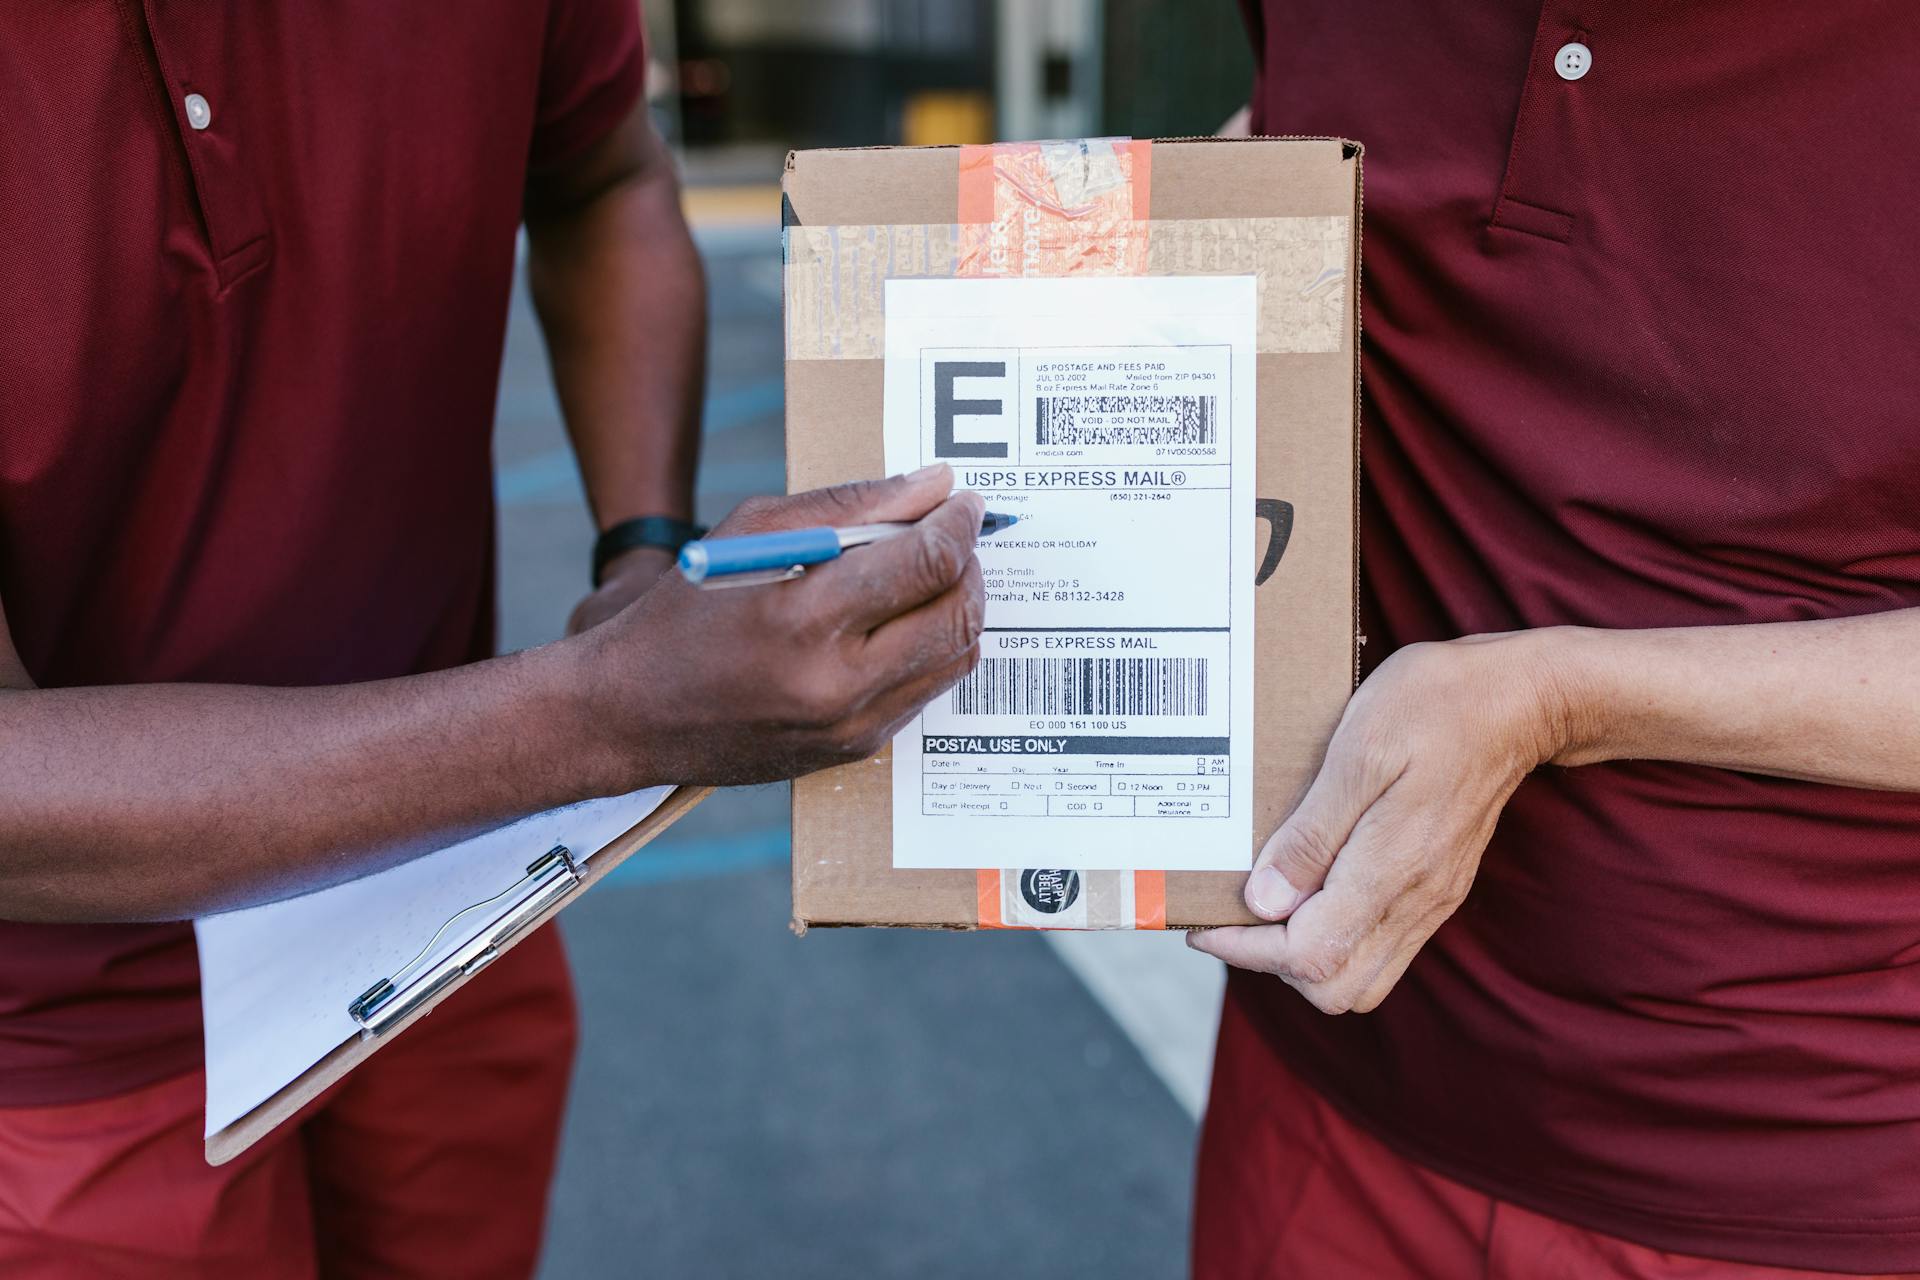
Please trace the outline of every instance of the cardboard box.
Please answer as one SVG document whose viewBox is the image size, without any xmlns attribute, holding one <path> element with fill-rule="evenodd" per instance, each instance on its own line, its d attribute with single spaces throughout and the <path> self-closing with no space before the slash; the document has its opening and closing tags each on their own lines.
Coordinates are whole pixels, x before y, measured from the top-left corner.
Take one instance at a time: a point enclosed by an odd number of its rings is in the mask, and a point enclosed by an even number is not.
<svg viewBox="0 0 1920 1280">
<path fill-rule="evenodd" d="M 1335 139 L 1184 139 L 1126 144 L 1095 161 L 1132 166 L 1124 185 L 1053 173 L 1076 219 L 1105 199 L 1112 215 L 1072 243 L 1051 239 L 1053 225 L 994 204 L 993 178 L 1048 159 L 1031 144 L 1021 148 L 890 148 L 793 152 L 785 174 L 787 479 L 792 492 L 884 474 L 882 426 L 885 283 L 888 278 L 989 274 L 1253 275 L 1257 277 L 1256 485 L 1263 579 L 1255 592 L 1253 853 L 1310 782 L 1355 681 L 1359 638 L 1355 611 L 1361 157 L 1358 145 Z M 974 927 L 1012 923 L 994 895 L 1007 872 L 896 869 L 891 852 L 891 761 L 882 757 L 803 778 L 793 789 L 793 911 L 796 930 L 822 925 Z M 1108 927 L 1189 927 L 1251 922 L 1241 900 L 1245 871 L 1090 872 L 1072 889 Z M 1059 899 L 1059 875 L 1042 871 L 1021 876 L 1025 889 Z M 1107 910 L 1117 894 L 1156 906 L 1129 921 Z M 1008 849 L 1007 868 L 1046 867 L 1042 849 Z"/>
</svg>

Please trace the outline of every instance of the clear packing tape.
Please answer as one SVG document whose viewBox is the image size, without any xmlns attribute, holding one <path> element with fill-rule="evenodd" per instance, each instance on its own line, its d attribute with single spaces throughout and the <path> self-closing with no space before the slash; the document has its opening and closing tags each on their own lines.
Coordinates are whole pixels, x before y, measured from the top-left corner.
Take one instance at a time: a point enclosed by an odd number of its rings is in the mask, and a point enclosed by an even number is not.
<svg viewBox="0 0 1920 1280">
<path fill-rule="evenodd" d="M 788 359 L 882 359 L 885 351 L 884 296 L 888 278 L 1096 275 L 1253 275 L 1258 279 L 1257 350 L 1264 353 L 1340 352 L 1347 320 L 1350 219 L 1340 216 L 1151 220 L 1147 205 L 1150 143 L 1100 139 L 961 148 L 959 219 L 952 224 L 787 226 L 786 336 Z"/>
</svg>

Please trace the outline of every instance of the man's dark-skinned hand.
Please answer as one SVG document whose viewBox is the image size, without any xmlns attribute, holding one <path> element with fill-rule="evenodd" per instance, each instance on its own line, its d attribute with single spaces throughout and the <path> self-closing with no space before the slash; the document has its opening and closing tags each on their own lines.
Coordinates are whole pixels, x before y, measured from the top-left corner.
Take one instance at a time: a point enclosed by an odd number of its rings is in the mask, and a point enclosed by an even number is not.
<svg viewBox="0 0 1920 1280">
<path fill-rule="evenodd" d="M 569 617 L 565 635 L 576 635 L 615 616 L 647 591 L 675 565 L 676 555 L 662 548 L 640 547 L 628 551 L 610 561 L 603 572 L 601 583 L 575 606 Z"/>
<path fill-rule="evenodd" d="M 792 497 L 749 500 L 712 532 L 716 538 L 780 528 L 919 520 L 913 532 L 870 545 L 784 584 L 703 591 L 668 573 L 631 608 L 581 638 L 599 649 L 613 704 L 641 707 L 631 723 L 645 728 L 649 776 L 705 783 L 736 784 L 784 778 L 873 754 L 929 699 L 962 677 L 976 662 L 985 601 L 975 548 L 984 502 L 972 492 L 951 493 L 951 470 L 941 465 L 907 477 L 841 486 Z"/>
<path fill-rule="evenodd" d="M 983 507 L 977 494 L 953 492 L 949 468 L 746 504 L 716 531 L 915 520 L 919 527 L 777 585 L 700 592 L 670 573 L 605 622 L 556 643 L 455 669 L 382 681 L 302 689 L 177 683 L 84 688 L 35 689 L 0 618 L 0 920 L 167 920 L 266 900 L 365 874 L 449 839 L 536 810 L 661 783 L 737 783 L 787 777 L 872 753 L 925 701 L 960 677 L 975 661 L 984 603 L 974 546 Z"/>
</svg>

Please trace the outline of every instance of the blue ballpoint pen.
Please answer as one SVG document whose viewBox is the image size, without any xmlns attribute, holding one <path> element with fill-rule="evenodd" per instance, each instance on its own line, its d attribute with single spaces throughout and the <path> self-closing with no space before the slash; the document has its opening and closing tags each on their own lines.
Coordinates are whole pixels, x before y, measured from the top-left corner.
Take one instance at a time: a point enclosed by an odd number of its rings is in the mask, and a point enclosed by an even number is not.
<svg viewBox="0 0 1920 1280">
<path fill-rule="evenodd" d="M 915 528 L 913 523 L 895 522 L 835 528 L 826 526 L 723 538 L 710 538 L 687 543 L 681 550 L 677 568 L 689 582 L 708 588 L 752 585 L 787 580 L 801 575 L 807 566 L 835 560 L 847 549 L 885 539 Z M 982 520 L 982 537 L 1002 531 L 1020 520 L 1016 515 L 988 512 Z"/>
</svg>

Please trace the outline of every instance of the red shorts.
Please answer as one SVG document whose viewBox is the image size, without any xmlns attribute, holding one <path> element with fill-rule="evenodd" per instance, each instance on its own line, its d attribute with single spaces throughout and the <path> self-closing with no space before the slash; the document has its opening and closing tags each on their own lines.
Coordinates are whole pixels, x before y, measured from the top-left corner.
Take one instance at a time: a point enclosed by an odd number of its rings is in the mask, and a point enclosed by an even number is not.
<svg viewBox="0 0 1920 1280">
<path fill-rule="evenodd" d="M 527 1277 L 536 1265 L 576 1033 L 570 978 L 557 931 L 543 928 L 282 1128 L 234 1162 L 214 1169 L 203 1159 L 204 1078 L 197 1072 L 121 1096 L 71 1105 L 0 1110 L 0 1275 L 10 1280 L 199 1280 L 214 1276 L 269 1280 Z"/>
<path fill-rule="evenodd" d="M 1733 1280 L 1798 1280 L 1834 1274 L 1713 1260 L 1659 1251 L 1562 1222 L 1488 1196 L 1394 1154 L 1290 1074 L 1230 996 L 1224 1009 L 1209 1106 L 1201 1134 L 1192 1246 L 1194 1280 L 1349 1280 Z"/>
</svg>

